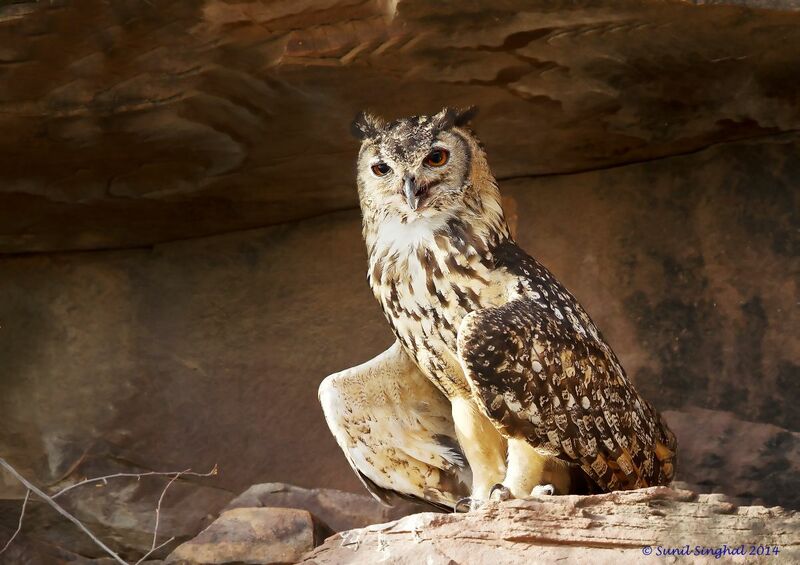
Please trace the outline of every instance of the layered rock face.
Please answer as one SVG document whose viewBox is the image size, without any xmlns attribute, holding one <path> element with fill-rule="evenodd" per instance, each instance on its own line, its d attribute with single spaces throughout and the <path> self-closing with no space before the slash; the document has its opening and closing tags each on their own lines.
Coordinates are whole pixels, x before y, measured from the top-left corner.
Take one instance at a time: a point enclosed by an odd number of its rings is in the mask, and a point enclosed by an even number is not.
<svg viewBox="0 0 800 565">
<path fill-rule="evenodd" d="M 161 532 L 183 542 L 212 522 L 237 493 L 258 482 L 280 480 L 306 486 L 361 490 L 324 423 L 315 392 L 323 376 L 373 357 L 391 343 L 390 332 L 364 281 L 365 261 L 352 171 L 357 147 L 347 132 L 350 120 L 363 107 L 391 116 L 434 111 L 445 105 L 479 105 L 475 129 L 484 142 L 520 243 L 553 271 L 588 309 L 643 394 L 666 414 L 682 446 L 680 478 L 703 492 L 723 492 L 749 502 L 798 508 L 799 328 L 797 276 L 800 226 L 800 97 L 800 15 L 794 2 L 693 3 L 652 1 L 598 2 L 247 1 L 105 2 L 56 1 L 0 5 L 0 310 L 0 454 L 40 485 L 55 489 L 85 477 L 125 471 L 208 469 L 219 463 L 219 476 L 177 481 L 164 501 Z M 80 489 L 62 502 L 127 557 L 137 557 L 150 546 L 155 504 L 164 482 L 151 478 Z M 36 502 L 29 509 L 25 537 L 93 557 L 99 550 Z M 0 474 L 0 545 L 15 527 L 24 488 Z"/>
<path fill-rule="evenodd" d="M 796 514 L 779 508 L 737 507 L 718 495 L 697 495 L 687 491 L 656 487 L 632 492 L 619 492 L 596 496 L 564 496 L 514 501 L 489 507 L 468 515 L 415 514 L 394 522 L 346 532 L 332 537 L 303 559 L 302 563 L 318 565 L 344 563 L 365 565 L 380 562 L 441 565 L 458 563 L 510 565 L 520 563 L 588 562 L 605 565 L 646 562 L 650 559 L 666 559 L 673 563 L 709 563 L 722 558 L 727 563 L 778 560 L 795 563 L 800 557 L 797 532 L 800 524 Z"/>
<path fill-rule="evenodd" d="M 349 120 L 363 107 L 391 116 L 438 110 L 443 105 L 481 105 L 477 126 L 489 152 L 494 171 L 501 179 L 570 173 L 689 153 L 723 142 L 768 137 L 797 130 L 800 115 L 795 84 L 800 72 L 800 16 L 793 2 L 771 2 L 774 11 L 727 5 L 696 7 L 688 3 L 639 0 L 583 2 L 427 2 L 420 0 L 181 1 L 158 7 L 127 0 L 81 2 L 7 2 L 0 10 L 0 60 L 2 67 L 0 165 L 4 181 L 0 191 L 0 251 L 13 252 L 132 247 L 296 220 L 355 206 L 352 167 L 355 144 L 348 136 Z"/>
</svg>

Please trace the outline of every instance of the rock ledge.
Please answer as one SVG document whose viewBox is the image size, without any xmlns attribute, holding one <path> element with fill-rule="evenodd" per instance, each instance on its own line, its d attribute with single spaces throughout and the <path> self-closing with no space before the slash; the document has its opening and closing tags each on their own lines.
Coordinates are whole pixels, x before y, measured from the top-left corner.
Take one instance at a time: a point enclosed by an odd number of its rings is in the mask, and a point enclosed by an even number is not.
<svg viewBox="0 0 800 565">
<path fill-rule="evenodd" d="M 723 562 L 753 562 L 750 546 L 778 549 L 779 562 L 800 562 L 800 522 L 796 513 L 779 507 L 737 506 L 718 494 L 703 495 L 665 487 L 591 496 L 542 497 L 489 505 L 477 512 L 466 514 L 420 513 L 392 522 L 338 533 L 304 557 L 303 563 L 320 565 L 331 563 L 372 564 L 380 562 L 441 564 L 547 562 L 563 559 L 591 558 L 591 563 L 608 564 L 664 558 L 667 550 L 689 551 L 690 555 L 666 554 L 668 563 L 717 561 L 712 553 L 700 558 L 695 552 L 727 551 Z M 765 554 L 761 559 L 769 563 L 776 557 Z"/>
</svg>

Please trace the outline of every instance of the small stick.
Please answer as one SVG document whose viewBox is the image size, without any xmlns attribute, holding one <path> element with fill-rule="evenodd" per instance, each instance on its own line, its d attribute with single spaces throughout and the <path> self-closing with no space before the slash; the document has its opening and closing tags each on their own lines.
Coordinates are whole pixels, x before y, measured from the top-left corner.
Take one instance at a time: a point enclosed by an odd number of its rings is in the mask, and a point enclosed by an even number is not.
<svg viewBox="0 0 800 565">
<path fill-rule="evenodd" d="M 188 471 L 176 473 L 174 477 L 167 483 L 162 491 L 156 506 L 155 517 L 155 522 L 152 545 L 151 546 L 151 552 L 155 551 L 157 541 L 160 519 L 160 512 L 163 500 L 167 491 L 174 482 L 184 473 Z"/>
<path fill-rule="evenodd" d="M 0 458 L 0 465 L 37 496 L 74 524 L 97 544 L 101 548 L 118 563 L 122 565 L 129 565 L 126 561 L 100 540 L 83 524 L 75 517 L 58 504 L 50 497 L 20 474 L 9 464 L 2 458 Z"/>
<path fill-rule="evenodd" d="M 22 526 L 27 504 L 31 493 L 31 489 L 27 489 L 25 497 L 22 506 L 20 514 L 17 528 L 13 534 L 6 543 L 0 551 L 0 554 L 4 553 L 19 533 L 20 533 Z"/>
<path fill-rule="evenodd" d="M 175 471 L 167 472 L 150 471 L 142 473 L 118 473 L 89 479 L 85 479 L 79 482 L 64 488 L 52 495 L 53 499 L 57 498 L 71 490 L 77 487 L 96 482 L 101 482 L 105 483 L 108 479 L 119 478 L 135 478 L 139 481 L 142 477 L 149 476 L 170 476 L 175 474 Z M 202 477 L 208 477 L 217 475 L 219 467 L 215 464 L 213 468 L 208 473 L 202 473 L 187 471 L 180 472 L 180 475 Z"/>
<path fill-rule="evenodd" d="M 152 554 L 176 539 L 174 536 L 157 545 L 159 546 L 154 547 L 141 557 L 134 565 L 139 565 L 147 558 Z"/>
</svg>

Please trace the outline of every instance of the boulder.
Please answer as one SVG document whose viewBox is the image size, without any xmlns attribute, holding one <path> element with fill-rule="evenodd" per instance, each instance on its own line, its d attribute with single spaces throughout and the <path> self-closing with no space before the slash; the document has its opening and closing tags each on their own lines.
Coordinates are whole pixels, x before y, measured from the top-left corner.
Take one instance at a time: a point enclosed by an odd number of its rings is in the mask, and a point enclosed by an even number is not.
<svg viewBox="0 0 800 565">
<path fill-rule="evenodd" d="M 324 538 L 333 533 L 329 528 L 305 510 L 281 508 L 235 508 L 224 512 L 220 517 L 193 539 L 179 546 L 167 559 L 167 563 L 194 564 L 285 564 L 297 562 L 301 556 L 320 544 Z"/>
<path fill-rule="evenodd" d="M 307 510 L 336 532 L 362 527 L 372 524 L 386 522 L 423 510 L 427 507 L 400 500 L 394 505 L 390 507 L 379 502 L 368 494 L 357 494 L 334 489 L 319 488 L 315 489 L 307 489 L 284 483 L 267 483 L 252 486 L 229 503 L 226 509 L 267 507 L 276 508 L 291 508 Z"/>
</svg>

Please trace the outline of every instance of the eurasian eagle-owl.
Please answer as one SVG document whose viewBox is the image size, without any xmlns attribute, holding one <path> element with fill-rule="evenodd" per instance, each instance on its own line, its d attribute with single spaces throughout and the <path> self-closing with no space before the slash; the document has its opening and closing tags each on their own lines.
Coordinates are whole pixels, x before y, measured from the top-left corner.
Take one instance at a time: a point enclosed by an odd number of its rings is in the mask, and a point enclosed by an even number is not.
<svg viewBox="0 0 800 565">
<path fill-rule="evenodd" d="M 369 262 L 367 278 L 397 340 L 387 351 L 364 364 L 326 377 L 318 393 L 328 425 L 357 475 L 372 493 L 385 502 L 392 494 L 419 499 L 444 508 L 456 508 L 463 499 L 473 508 L 490 498 L 526 497 L 534 493 L 564 493 L 626 489 L 670 483 L 675 473 L 676 439 L 656 410 L 637 393 L 616 357 L 580 304 L 545 268 L 516 245 L 505 220 L 498 189 L 481 144 L 467 126 L 473 112 L 445 109 L 433 116 L 417 116 L 386 123 L 373 116 L 361 113 L 352 126 L 362 143 L 358 158 L 357 181 Z"/>
</svg>

